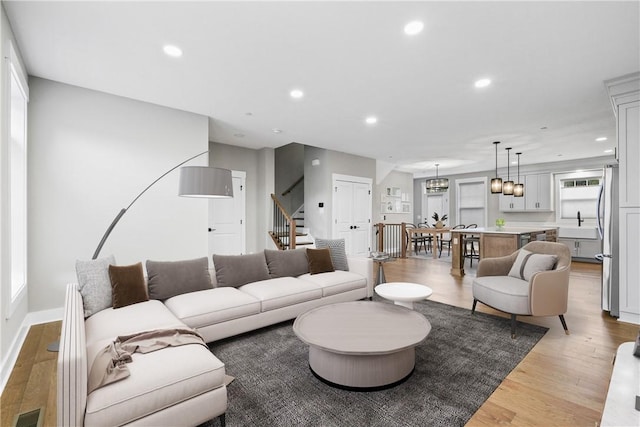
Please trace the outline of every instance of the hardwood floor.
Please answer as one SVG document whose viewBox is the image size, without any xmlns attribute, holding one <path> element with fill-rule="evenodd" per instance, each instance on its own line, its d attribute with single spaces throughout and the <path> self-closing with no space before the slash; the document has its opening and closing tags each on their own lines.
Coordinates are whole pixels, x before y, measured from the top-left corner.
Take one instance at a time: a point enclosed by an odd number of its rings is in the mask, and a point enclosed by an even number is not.
<svg viewBox="0 0 640 427">
<path fill-rule="evenodd" d="M 565 316 L 571 335 L 565 335 L 558 317 L 539 318 L 519 317 L 520 321 L 542 325 L 551 328 L 521 363 L 517 366 L 469 421 L 468 426 L 494 426 L 498 424 L 517 426 L 596 426 L 600 421 L 612 368 L 612 360 L 618 345 L 633 340 L 638 332 L 639 326 L 619 322 L 600 311 L 600 266 L 596 264 L 572 263 L 569 310 Z M 16 414 L 41 407 L 45 407 L 44 426 L 56 426 L 55 390 L 57 353 L 46 352 L 46 345 L 58 338 L 61 322 L 32 326 L 1 398 L 0 426 L 12 426 Z M 387 281 L 405 281 L 425 284 L 433 289 L 432 300 L 471 309 L 471 281 L 475 274 L 473 269 L 462 279 L 449 275 L 450 262 L 443 260 L 407 258 L 384 264 Z M 505 315 L 478 303 L 478 311 L 501 315 Z"/>
</svg>

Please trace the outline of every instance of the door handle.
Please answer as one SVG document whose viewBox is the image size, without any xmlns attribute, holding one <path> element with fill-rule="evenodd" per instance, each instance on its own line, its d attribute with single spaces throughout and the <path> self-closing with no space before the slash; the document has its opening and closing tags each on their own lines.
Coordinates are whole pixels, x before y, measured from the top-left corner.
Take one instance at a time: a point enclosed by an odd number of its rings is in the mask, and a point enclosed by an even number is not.
<svg viewBox="0 0 640 427">
<path fill-rule="evenodd" d="M 208 232 L 211 232 L 217 230 L 214 228 L 209 227 L 208 230 Z"/>
</svg>

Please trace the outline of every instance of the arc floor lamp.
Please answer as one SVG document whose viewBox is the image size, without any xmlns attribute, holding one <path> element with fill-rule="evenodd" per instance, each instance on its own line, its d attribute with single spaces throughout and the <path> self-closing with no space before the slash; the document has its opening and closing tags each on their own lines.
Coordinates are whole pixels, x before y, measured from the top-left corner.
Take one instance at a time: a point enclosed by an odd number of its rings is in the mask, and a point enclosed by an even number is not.
<svg viewBox="0 0 640 427">
<path fill-rule="evenodd" d="M 180 178 L 178 195 L 185 197 L 226 198 L 233 197 L 233 193 L 232 174 L 230 170 L 220 168 L 204 166 L 185 166 L 180 171 Z M 143 194 L 159 181 L 171 172 L 192 160 L 207 153 L 207 150 L 183 161 L 165 172 L 140 192 L 126 208 L 121 209 L 107 229 L 93 255 L 92 259 L 97 259 L 103 246 L 110 234 L 122 217 Z"/>
</svg>

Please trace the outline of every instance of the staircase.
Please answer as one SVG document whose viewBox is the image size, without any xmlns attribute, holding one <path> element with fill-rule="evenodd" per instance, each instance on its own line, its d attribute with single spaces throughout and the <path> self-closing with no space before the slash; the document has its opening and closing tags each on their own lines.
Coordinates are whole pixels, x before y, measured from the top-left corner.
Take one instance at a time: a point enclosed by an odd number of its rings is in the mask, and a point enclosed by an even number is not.
<svg viewBox="0 0 640 427">
<path fill-rule="evenodd" d="M 293 215 L 289 215 L 275 195 L 271 194 L 273 205 L 273 226 L 269 234 L 278 249 L 283 250 L 294 249 L 299 246 L 310 245 L 314 243 L 313 238 L 309 235 L 308 230 L 304 225 L 304 206 L 301 206 Z"/>
</svg>

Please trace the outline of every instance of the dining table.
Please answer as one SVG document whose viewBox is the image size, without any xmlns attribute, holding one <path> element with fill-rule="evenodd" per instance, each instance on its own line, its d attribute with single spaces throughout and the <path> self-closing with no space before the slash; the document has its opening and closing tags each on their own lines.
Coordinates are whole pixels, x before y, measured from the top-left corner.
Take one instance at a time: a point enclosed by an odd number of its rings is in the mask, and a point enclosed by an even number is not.
<svg viewBox="0 0 640 427">
<path fill-rule="evenodd" d="M 408 242 L 406 249 L 403 254 L 403 257 L 411 256 L 413 250 L 411 243 L 414 236 L 421 236 L 425 234 L 433 236 L 434 245 L 432 250 L 433 258 L 437 258 L 437 249 L 439 246 L 439 241 L 444 233 L 449 233 L 451 229 L 450 227 L 437 228 L 425 227 L 419 227 L 415 228 L 406 228 L 408 235 Z"/>
</svg>

